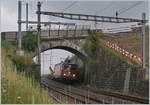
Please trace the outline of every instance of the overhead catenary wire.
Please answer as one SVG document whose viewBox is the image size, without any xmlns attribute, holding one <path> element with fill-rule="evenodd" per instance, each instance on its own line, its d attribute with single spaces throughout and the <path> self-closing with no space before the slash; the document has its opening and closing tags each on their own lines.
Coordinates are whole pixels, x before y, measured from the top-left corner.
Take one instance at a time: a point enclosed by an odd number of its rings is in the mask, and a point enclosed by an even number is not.
<svg viewBox="0 0 150 105">
<path fill-rule="evenodd" d="M 126 12 L 139 5 L 143 3 L 143 1 L 138 1 L 140 2 L 137 2 L 129 7 L 119 12 L 118 11 L 118 15 L 122 14 Z"/>
<path fill-rule="evenodd" d="M 113 4 L 113 1 L 112 1 L 108 3 L 108 5 L 101 9 L 95 12 L 97 13 L 98 13 L 98 14 L 103 12 L 110 8 Z"/>
<path fill-rule="evenodd" d="M 122 8 L 118 11 L 116 11 L 117 13 L 117 15 L 123 14 L 128 11 L 139 5 L 143 3 L 143 1 L 137 1 L 137 2 L 127 8 Z M 103 23 L 102 22 L 100 23 L 99 24 L 99 25 Z"/>
<path fill-rule="evenodd" d="M 64 12 L 70 8 L 78 2 L 79 1 L 75 1 L 73 2 L 61 11 L 62 12 Z"/>
<path fill-rule="evenodd" d="M 64 12 L 70 8 L 78 2 L 79 1 L 75 1 L 73 2 L 63 9 L 61 12 Z M 53 20 L 57 19 L 55 18 L 51 19 Z M 49 18 L 50 20 L 50 15 Z"/>
<path fill-rule="evenodd" d="M 79 1 L 75 1 L 73 2 L 63 9 L 61 12 L 64 12 L 70 8 L 78 2 Z M 55 20 L 55 19 L 56 18 L 52 19 Z M 49 15 L 49 17 L 50 17 L 50 16 Z"/>
<path fill-rule="evenodd" d="M 107 10 L 111 7 L 112 7 L 113 3 L 113 1 L 111 1 L 107 6 L 98 11 L 96 11 L 97 14 L 101 13 Z M 104 22 L 98 23 L 96 21 L 96 27 L 98 25 L 102 25 L 103 23 Z"/>
<path fill-rule="evenodd" d="M 116 11 L 118 15 L 123 14 L 128 11 L 143 3 L 142 1 L 137 1 L 137 2 L 127 8 L 122 8 L 118 11 Z M 120 29 L 120 31 L 121 31 L 121 30 Z M 122 31 L 123 31 L 123 30 L 122 29 Z"/>
</svg>

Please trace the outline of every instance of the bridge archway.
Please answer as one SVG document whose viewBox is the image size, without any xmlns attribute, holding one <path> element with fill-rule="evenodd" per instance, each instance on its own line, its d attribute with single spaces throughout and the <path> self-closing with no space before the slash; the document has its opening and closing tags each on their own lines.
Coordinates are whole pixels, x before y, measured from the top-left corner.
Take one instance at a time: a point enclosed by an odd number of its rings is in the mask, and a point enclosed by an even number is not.
<svg viewBox="0 0 150 105">
<path fill-rule="evenodd" d="M 41 53 L 48 50 L 56 49 L 60 49 L 68 51 L 72 53 L 78 57 L 84 62 L 82 63 L 85 63 L 87 59 L 86 55 L 85 55 L 79 51 L 73 48 L 66 46 L 56 46 L 54 47 L 50 47 L 41 51 Z"/>
<path fill-rule="evenodd" d="M 63 46 L 58 46 L 46 48 L 42 50 L 41 49 L 41 53 L 43 53 L 47 51 L 54 50 L 56 49 L 57 51 L 57 49 L 67 51 L 73 54 L 79 58 L 81 60 L 76 60 L 78 61 L 77 65 L 78 64 L 80 70 L 81 76 L 82 74 L 81 80 L 85 79 L 84 78 L 85 73 L 85 69 L 86 67 L 85 66 L 87 58 L 88 57 L 81 52 L 76 49 L 75 49 L 71 47 L 65 46 L 61 45 Z M 51 63 L 49 64 L 52 68 L 53 70 L 53 68 L 56 63 L 54 64 L 55 63 Z M 46 64 L 42 64 L 45 62 L 41 62 L 42 66 L 42 67 Z M 41 69 L 41 71 L 45 72 L 45 69 Z M 45 54 L 41 55 L 42 59 L 44 59 L 43 55 Z M 50 55 L 50 56 L 54 56 L 52 55 L 54 54 Z M 55 57 L 53 60 L 56 59 Z"/>
</svg>

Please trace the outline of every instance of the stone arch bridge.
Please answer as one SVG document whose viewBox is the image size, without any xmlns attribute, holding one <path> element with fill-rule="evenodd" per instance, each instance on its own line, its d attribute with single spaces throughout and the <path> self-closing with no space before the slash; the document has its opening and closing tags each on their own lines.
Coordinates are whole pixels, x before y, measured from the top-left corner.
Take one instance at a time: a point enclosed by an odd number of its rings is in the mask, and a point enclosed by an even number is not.
<svg viewBox="0 0 150 105">
<path fill-rule="evenodd" d="M 84 62 L 85 62 L 86 58 L 86 53 L 82 50 L 82 46 L 84 42 L 84 41 L 88 35 L 88 30 L 90 29 L 77 29 L 77 27 L 75 31 L 75 29 L 65 30 L 42 30 L 41 33 L 41 52 L 51 49 L 62 49 L 70 52 L 74 54 L 78 57 Z M 17 32 L 3 32 L 2 35 L 3 38 L 11 42 L 17 42 L 17 38 L 18 34 Z M 26 33 L 26 31 L 22 31 L 22 35 L 23 37 Z M 35 52 L 33 56 L 36 56 L 37 54 L 37 52 Z M 32 31 L 36 34 L 38 32 L 34 31 Z"/>
<path fill-rule="evenodd" d="M 74 54 L 78 57 L 84 62 L 86 61 L 86 53 L 83 51 L 82 46 L 84 42 L 84 40 L 88 35 L 88 29 L 83 29 L 85 30 L 62 30 L 47 32 L 45 31 L 41 32 L 41 52 L 51 49 L 62 49 L 70 52 Z"/>
</svg>

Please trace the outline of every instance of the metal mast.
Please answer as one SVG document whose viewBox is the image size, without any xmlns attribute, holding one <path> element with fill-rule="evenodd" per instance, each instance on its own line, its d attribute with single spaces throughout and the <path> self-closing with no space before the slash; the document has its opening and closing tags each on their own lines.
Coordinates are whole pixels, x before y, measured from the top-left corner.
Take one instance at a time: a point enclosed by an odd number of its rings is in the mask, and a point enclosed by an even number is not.
<svg viewBox="0 0 150 105">
<path fill-rule="evenodd" d="M 28 31 L 28 3 L 26 3 L 26 31 Z"/>
<path fill-rule="evenodd" d="M 18 1 L 18 50 L 19 56 L 22 49 L 21 42 L 22 44 L 22 36 L 21 33 L 22 35 L 21 30 L 21 16 L 22 6 L 22 2 L 20 1 Z"/>
<path fill-rule="evenodd" d="M 38 2 L 37 7 L 37 22 L 38 20 L 37 29 L 37 33 L 38 47 L 38 58 L 39 72 L 39 81 L 41 77 L 41 67 L 40 69 L 41 65 L 41 58 L 40 51 L 41 53 L 40 43 L 41 29 L 41 22 L 40 24 L 41 20 L 41 4 L 42 3 Z"/>
</svg>

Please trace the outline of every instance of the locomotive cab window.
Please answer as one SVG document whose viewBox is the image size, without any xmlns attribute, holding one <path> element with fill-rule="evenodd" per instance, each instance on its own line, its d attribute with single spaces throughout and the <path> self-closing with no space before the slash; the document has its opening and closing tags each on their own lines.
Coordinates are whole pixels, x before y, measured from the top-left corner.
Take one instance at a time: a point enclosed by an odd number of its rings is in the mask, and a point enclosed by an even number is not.
<svg viewBox="0 0 150 105">
<path fill-rule="evenodd" d="M 78 66 L 79 65 L 73 64 L 66 64 L 65 66 L 64 64 L 64 69 L 67 70 L 77 70 Z"/>
<path fill-rule="evenodd" d="M 69 66 L 65 64 L 64 67 L 64 69 L 67 69 Z"/>
<path fill-rule="evenodd" d="M 76 70 L 78 66 L 76 65 L 70 65 L 70 69 L 75 70 Z"/>
</svg>

